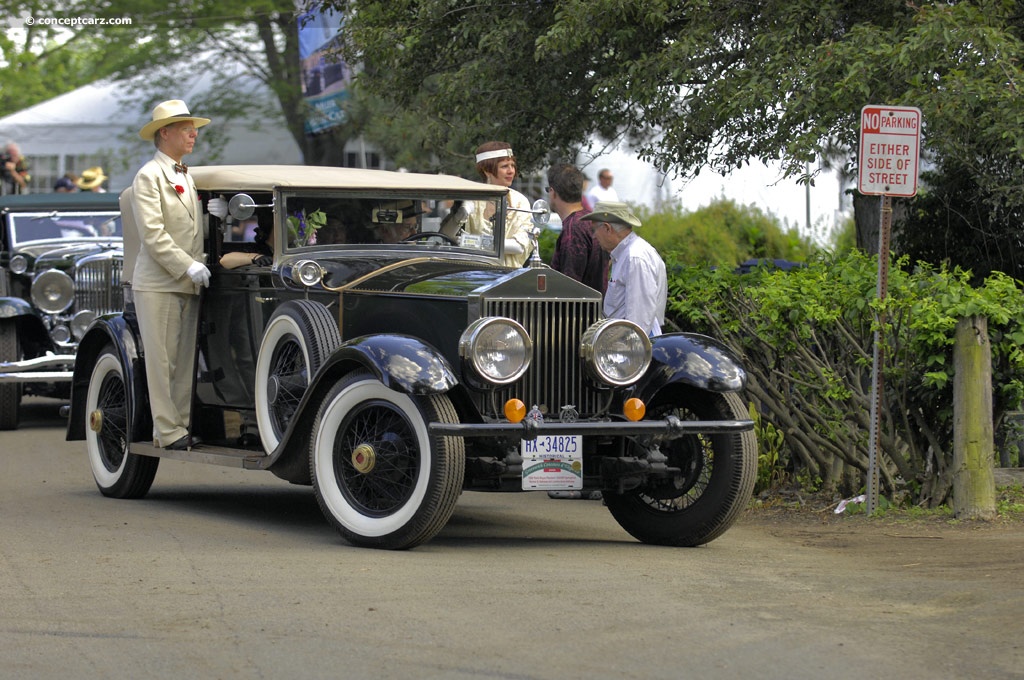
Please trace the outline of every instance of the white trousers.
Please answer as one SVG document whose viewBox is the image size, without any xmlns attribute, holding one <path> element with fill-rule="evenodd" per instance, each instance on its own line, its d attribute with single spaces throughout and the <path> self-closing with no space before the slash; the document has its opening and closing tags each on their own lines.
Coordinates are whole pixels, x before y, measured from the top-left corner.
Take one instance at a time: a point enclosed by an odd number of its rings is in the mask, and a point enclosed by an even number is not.
<svg viewBox="0 0 1024 680">
<path fill-rule="evenodd" d="M 189 433 L 193 379 L 198 338 L 197 330 L 199 306 L 199 297 L 193 294 L 141 291 L 134 291 L 134 298 L 144 349 L 146 372 L 155 439 L 158 446 L 166 446 Z"/>
</svg>

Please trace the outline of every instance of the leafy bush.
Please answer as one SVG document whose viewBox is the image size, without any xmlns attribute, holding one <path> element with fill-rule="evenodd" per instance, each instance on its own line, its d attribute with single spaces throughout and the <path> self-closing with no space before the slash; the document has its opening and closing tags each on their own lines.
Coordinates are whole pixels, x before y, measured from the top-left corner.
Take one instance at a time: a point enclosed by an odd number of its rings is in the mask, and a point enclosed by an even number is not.
<svg viewBox="0 0 1024 680">
<path fill-rule="evenodd" d="M 729 199 L 720 198 L 694 211 L 687 211 L 678 205 L 670 204 L 656 212 L 644 206 L 634 206 L 634 210 L 643 223 L 639 234 L 657 249 L 667 263 L 719 266 L 732 268 L 749 259 L 785 259 L 803 261 L 816 249 L 809 239 L 802 238 L 796 229 L 784 229 L 777 218 L 753 206 L 742 206 Z M 539 249 L 542 261 L 550 263 L 558 233 L 545 229 L 539 235 Z"/>
<path fill-rule="evenodd" d="M 730 199 L 720 198 L 694 211 L 686 211 L 678 206 L 672 206 L 655 213 L 641 207 L 637 211 L 643 225 L 640 234 L 658 250 L 667 261 L 672 260 L 675 264 L 720 266 L 732 268 L 749 259 L 786 259 L 804 261 L 815 247 L 795 229 L 783 229 L 776 217 L 766 214 L 755 206 L 739 205 Z"/>
<path fill-rule="evenodd" d="M 823 255 L 813 259 L 806 268 L 786 272 L 762 269 L 741 276 L 724 269 L 670 266 L 669 316 L 676 325 L 720 338 L 741 355 L 748 371 L 748 391 L 766 421 L 783 434 L 785 464 L 851 494 L 863 487 L 868 460 L 873 336 L 876 310 L 882 307 L 876 298 L 877 260 L 856 250 L 845 256 Z M 976 288 L 969 285 L 970 273 L 922 265 L 912 270 L 904 258 L 891 266 L 885 308 L 883 417 L 879 458 L 882 485 L 893 495 L 910 495 L 917 504 L 937 505 L 947 499 L 952 483 L 952 360 L 955 326 L 962 317 L 987 316 L 992 352 L 995 421 L 1007 410 L 1018 409 L 1024 392 L 1024 298 L 1015 280 L 996 272 Z"/>
</svg>

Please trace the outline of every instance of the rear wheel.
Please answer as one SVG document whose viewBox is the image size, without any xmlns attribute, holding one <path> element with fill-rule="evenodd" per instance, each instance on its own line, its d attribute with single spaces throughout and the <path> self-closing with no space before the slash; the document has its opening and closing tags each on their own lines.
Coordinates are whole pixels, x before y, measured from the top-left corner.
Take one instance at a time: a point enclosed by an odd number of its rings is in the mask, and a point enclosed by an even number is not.
<svg viewBox="0 0 1024 680">
<path fill-rule="evenodd" d="M 316 498 L 327 519 L 352 545 L 388 549 L 408 549 L 431 539 L 449 520 L 461 490 L 466 462 L 462 438 L 429 435 L 427 424 L 431 421 L 458 423 L 457 415 L 447 395 L 415 396 L 391 390 L 364 371 L 347 377 L 332 388 L 319 409 L 310 448 L 310 467 Z"/>
<path fill-rule="evenodd" d="M 0 430 L 12 430 L 17 429 L 20 418 L 20 408 L 22 393 L 22 385 L 18 383 L 1 383 L 0 388 Z M 17 333 L 17 322 L 13 319 L 0 320 L 0 361 L 17 361 L 21 359 L 19 339 Z"/>
<path fill-rule="evenodd" d="M 330 354 L 341 342 L 336 320 L 323 305 L 304 300 L 287 301 L 276 310 L 265 330 L 259 352 L 256 369 L 256 413 L 260 437 L 268 455 L 277 448 L 297 410 L 299 404 L 312 377 Z"/>
<path fill-rule="evenodd" d="M 614 517 L 625 530 L 642 542 L 661 545 L 694 546 L 706 543 L 718 537 L 732 525 L 749 502 L 755 481 L 757 462 L 756 440 L 752 430 L 736 433 L 687 435 L 663 444 L 660 451 L 669 457 L 668 466 L 682 469 L 677 476 L 618 494 L 605 491 L 605 502 Z M 650 418 L 662 418 L 673 415 L 683 420 L 744 420 L 750 417 L 740 397 L 733 393 L 719 394 L 686 390 L 658 396 L 650 409 Z"/>
<path fill-rule="evenodd" d="M 127 453 L 130 440 L 132 407 L 129 390 L 119 356 L 112 346 L 108 346 L 99 355 L 90 378 L 86 399 L 86 443 L 91 469 L 97 485 L 103 495 L 118 498 L 141 498 L 147 494 L 154 480 L 160 458 Z"/>
</svg>

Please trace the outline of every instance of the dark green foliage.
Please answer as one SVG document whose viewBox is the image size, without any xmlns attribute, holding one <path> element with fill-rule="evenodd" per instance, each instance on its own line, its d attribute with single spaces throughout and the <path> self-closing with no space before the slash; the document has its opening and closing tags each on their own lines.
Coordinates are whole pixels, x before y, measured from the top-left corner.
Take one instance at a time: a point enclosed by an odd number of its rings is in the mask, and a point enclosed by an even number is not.
<svg viewBox="0 0 1024 680">
<path fill-rule="evenodd" d="M 944 167 L 925 173 L 926 188 L 910 204 L 908 217 L 893 224 L 894 249 L 915 261 L 922 260 L 934 263 L 945 263 L 972 271 L 976 281 L 981 281 L 993 271 L 999 271 L 1024 280 L 1024 203 L 1013 206 L 979 184 L 978 178 L 963 167 Z"/>
</svg>

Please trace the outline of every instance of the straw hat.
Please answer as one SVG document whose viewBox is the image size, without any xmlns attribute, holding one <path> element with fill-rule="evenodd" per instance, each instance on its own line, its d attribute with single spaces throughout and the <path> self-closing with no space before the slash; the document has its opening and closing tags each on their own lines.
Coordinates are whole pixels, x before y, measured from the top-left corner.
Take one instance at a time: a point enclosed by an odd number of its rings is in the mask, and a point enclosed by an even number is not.
<svg viewBox="0 0 1024 680">
<path fill-rule="evenodd" d="M 196 128 L 209 124 L 212 120 L 205 118 L 192 116 L 183 100 L 169 100 L 157 105 L 153 111 L 152 121 L 146 124 L 140 131 L 140 137 L 150 142 L 160 128 L 182 121 L 191 121 Z"/>
<path fill-rule="evenodd" d="M 102 184 L 107 178 L 100 166 L 94 166 L 83 171 L 76 183 L 79 188 L 83 190 L 90 190 Z"/>
</svg>

